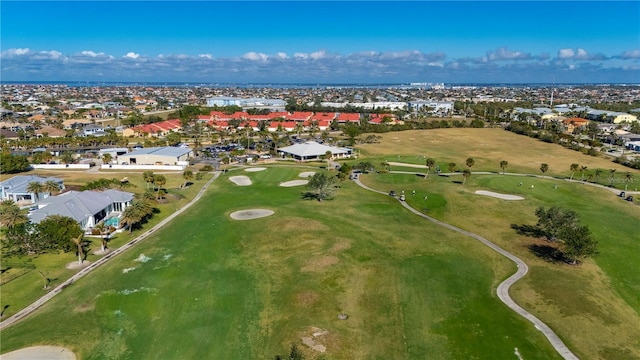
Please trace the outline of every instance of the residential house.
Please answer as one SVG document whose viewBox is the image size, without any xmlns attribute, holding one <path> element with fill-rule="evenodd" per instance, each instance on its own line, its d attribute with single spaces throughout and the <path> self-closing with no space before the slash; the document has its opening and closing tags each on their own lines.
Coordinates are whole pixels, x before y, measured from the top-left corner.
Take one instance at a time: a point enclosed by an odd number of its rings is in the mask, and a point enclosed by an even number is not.
<svg viewBox="0 0 640 360">
<path fill-rule="evenodd" d="M 589 120 L 581 118 L 575 117 L 571 117 L 573 118 L 567 118 L 562 121 L 563 125 L 567 132 L 572 133 L 577 129 L 584 129 L 589 124 Z"/>
<path fill-rule="evenodd" d="M 39 223 L 47 217 L 51 215 L 57 215 L 69 217 L 77 221 L 83 230 L 89 230 L 101 221 L 110 217 L 115 217 L 121 214 L 126 207 L 130 205 L 133 199 L 132 193 L 111 189 L 103 191 L 71 191 L 47 198 L 39 203 L 39 208 L 29 215 L 30 222 Z"/>
<path fill-rule="evenodd" d="M 27 191 L 29 184 L 33 182 L 37 182 L 43 184 L 49 181 L 53 181 L 57 183 L 62 191 L 65 187 L 62 179 L 53 177 L 43 177 L 35 175 L 19 175 L 0 182 L 0 200 L 12 200 L 20 206 L 32 205 L 40 202 L 50 196 L 50 192 L 46 191 L 37 194 Z"/>
</svg>

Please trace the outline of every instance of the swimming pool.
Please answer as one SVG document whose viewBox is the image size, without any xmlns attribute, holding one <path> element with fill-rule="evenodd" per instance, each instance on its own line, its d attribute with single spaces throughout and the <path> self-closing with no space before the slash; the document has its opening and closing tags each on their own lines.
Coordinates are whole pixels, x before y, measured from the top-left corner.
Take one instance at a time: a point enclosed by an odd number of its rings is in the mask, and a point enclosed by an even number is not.
<svg viewBox="0 0 640 360">
<path fill-rule="evenodd" d="M 119 218 L 117 217 L 110 217 L 110 218 L 105 220 L 104 222 L 105 226 L 112 226 L 117 228 L 119 225 Z"/>
</svg>

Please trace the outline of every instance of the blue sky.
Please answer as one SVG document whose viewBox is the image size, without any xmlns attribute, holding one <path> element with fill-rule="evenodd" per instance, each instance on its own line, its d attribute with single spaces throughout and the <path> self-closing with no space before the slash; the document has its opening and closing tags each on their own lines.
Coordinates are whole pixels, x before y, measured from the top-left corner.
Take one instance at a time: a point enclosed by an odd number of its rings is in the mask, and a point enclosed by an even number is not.
<svg viewBox="0 0 640 360">
<path fill-rule="evenodd" d="M 448 2 L 426 1 L 393 2 L 379 1 L 289 1 L 281 2 L 163 1 L 159 2 L 105 1 L 3 1 L 0 5 L 0 75 L 3 81 L 162 81 L 217 83 L 384 83 L 422 82 L 469 83 L 481 82 L 500 83 L 542 82 L 575 83 L 640 83 L 640 2 L 557 1 L 452 1 Z"/>
</svg>

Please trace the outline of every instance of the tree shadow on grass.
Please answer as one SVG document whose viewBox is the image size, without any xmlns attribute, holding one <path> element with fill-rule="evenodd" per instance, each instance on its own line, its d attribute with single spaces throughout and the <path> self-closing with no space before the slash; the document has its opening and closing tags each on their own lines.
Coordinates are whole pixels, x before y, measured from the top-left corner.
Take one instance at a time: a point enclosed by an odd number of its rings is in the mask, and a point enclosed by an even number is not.
<svg viewBox="0 0 640 360">
<path fill-rule="evenodd" d="M 531 252 L 538 257 L 546 261 L 554 263 L 568 263 L 569 260 L 562 251 L 553 246 L 547 245 L 532 244 L 528 247 Z"/>
<path fill-rule="evenodd" d="M 531 237 L 540 238 L 546 237 L 546 233 L 543 230 L 536 226 L 528 225 L 525 224 L 521 225 L 515 224 L 511 224 L 511 228 L 515 230 L 518 234 L 527 236 Z"/>
</svg>

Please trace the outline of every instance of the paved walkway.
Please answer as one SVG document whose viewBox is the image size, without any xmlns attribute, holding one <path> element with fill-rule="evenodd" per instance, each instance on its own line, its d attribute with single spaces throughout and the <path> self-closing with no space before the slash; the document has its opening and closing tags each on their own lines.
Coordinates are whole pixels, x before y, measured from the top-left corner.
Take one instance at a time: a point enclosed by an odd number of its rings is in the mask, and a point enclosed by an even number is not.
<svg viewBox="0 0 640 360">
<path fill-rule="evenodd" d="M 219 177 L 220 173 L 216 172 L 214 176 L 205 184 L 192 201 L 188 203 L 153 227 L 126 244 L 118 248 L 86 267 L 33 303 L 0 323 L 0 331 L 12 325 L 26 317 L 62 291 L 64 289 L 86 275 L 93 270 L 106 262 L 110 259 L 122 253 L 158 230 L 189 208 L 199 200 L 210 185 L 215 180 Z"/>
<path fill-rule="evenodd" d="M 517 281 L 526 275 L 528 268 L 526 264 L 522 260 L 481 236 L 459 228 L 426 215 L 416 210 L 403 201 L 398 200 L 404 207 L 413 213 L 432 222 L 451 230 L 471 237 L 481 242 L 492 249 L 516 263 L 518 269 L 516 272 L 500 284 L 497 289 L 497 295 L 502 302 L 517 313 L 531 322 L 535 325 L 536 329 L 540 330 L 548 339 L 557 352 L 565 359 L 572 360 L 577 360 L 578 358 L 562 341 L 552 329 L 539 319 L 518 305 L 509 295 L 509 288 Z M 363 184 L 362 184 L 359 178 L 354 180 L 356 184 L 367 190 L 389 196 L 386 192 L 373 189 Z"/>
</svg>

